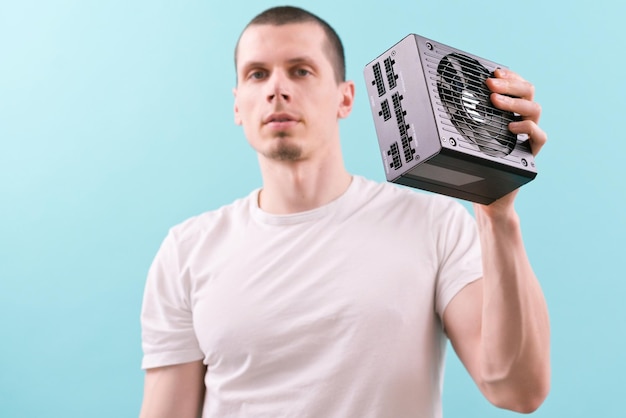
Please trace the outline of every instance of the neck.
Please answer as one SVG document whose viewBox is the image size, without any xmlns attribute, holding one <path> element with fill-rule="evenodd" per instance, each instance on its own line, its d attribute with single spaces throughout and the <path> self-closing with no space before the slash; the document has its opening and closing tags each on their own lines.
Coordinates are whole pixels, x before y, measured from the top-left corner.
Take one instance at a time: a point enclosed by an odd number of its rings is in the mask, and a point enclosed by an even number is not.
<svg viewBox="0 0 626 418">
<path fill-rule="evenodd" d="M 281 214 L 296 213 L 314 209 L 324 205 L 336 199 L 344 193 L 350 185 L 352 177 L 346 170 L 340 157 L 326 159 L 321 162 L 308 160 L 296 161 L 273 161 L 261 156 L 260 163 L 263 179 L 263 188 L 259 196 L 259 207 L 268 213 Z"/>
</svg>

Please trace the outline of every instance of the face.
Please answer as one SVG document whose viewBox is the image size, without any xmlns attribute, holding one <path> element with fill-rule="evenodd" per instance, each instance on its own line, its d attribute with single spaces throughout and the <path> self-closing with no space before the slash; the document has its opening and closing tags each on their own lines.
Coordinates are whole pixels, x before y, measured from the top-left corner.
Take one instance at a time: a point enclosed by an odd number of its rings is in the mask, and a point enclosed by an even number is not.
<svg viewBox="0 0 626 418">
<path fill-rule="evenodd" d="M 351 110 L 354 96 L 354 83 L 337 81 L 326 48 L 326 38 L 322 28 L 312 22 L 277 26 L 271 25 L 252 25 L 245 30 L 239 41 L 237 61 L 237 86 L 234 90 L 235 100 L 235 122 L 243 126 L 246 137 L 255 150 L 266 159 L 296 161 L 323 156 L 339 150 L 339 119 L 347 117 Z"/>
</svg>

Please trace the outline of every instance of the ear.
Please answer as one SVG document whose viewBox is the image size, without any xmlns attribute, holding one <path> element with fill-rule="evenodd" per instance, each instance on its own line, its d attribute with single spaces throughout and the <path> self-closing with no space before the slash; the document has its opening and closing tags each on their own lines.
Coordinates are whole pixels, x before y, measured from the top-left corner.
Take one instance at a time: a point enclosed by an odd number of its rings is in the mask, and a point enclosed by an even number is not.
<svg viewBox="0 0 626 418">
<path fill-rule="evenodd" d="M 237 102 L 237 89 L 233 87 L 234 103 L 234 121 L 236 125 L 242 125 L 242 121 L 240 116 L 239 113 Z"/>
<path fill-rule="evenodd" d="M 337 115 L 339 119 L 348 117 L 351 112 L 353 106 L 355 94 L 355 86 L 353 81 L 344 81 L 339 85 L 340 93 L 340 101 Z"/>
</svg>

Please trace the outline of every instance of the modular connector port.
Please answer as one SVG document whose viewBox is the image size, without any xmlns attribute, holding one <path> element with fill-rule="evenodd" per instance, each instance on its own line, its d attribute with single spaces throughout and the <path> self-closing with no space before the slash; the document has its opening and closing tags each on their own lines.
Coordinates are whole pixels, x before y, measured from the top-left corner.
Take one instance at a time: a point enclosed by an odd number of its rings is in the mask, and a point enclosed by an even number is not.
<svg viewBox="0 0 626 418">
<path fill-rule="evenodd" d="M 385 122 L 391 118 L 391 112 L 388 100 L 386 98 L 381 104 L 381 111 L 379 111 L 379 116 L 382 116 Z"/>
<path fill-rule="evenodd" d="M 395 61 L 390 58 L 392 57 L 389 57 L 384 60 L 385 69 L 387 78 L 390 90 L 392 90 L 397 86 L 397 82 L 398 76 L 395 72 L 393 66 L 394 68 Z"/>
<path fill-rule="evenodd" d="M 391 144 L 390 148 L 387 153 L 387 155 L 391 157 L 391 161 L 389 164 L 390 167 L 396 170 L 400 168 L 402 165 L 398 143 L 396 142 L 395 142 Z"/>
<path fill-rule="evenodd" d="M 374 80 L 372 81 L 372 85 L 376 85 L 376 86 L 379 98 L 380 97 L 384 95 L 386 91 L 383 79 L 383 77 L 380 63 L 376 62 L 373 66 Z"/>
</svg>

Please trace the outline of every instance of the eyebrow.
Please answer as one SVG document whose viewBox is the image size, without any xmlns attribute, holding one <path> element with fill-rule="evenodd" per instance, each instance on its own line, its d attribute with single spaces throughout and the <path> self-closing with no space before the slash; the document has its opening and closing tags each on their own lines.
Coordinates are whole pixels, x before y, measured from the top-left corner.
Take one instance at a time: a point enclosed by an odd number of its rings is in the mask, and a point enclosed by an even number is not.
<svg viewBox="0 0 626 418">
<path fill-rule="evenodd" d="M 291 65 L 305 63 L 314 66 L 314 61 L 311 57 L 307 56 L 298 56 L 300 57 L 295 57 L 287 60 L 287 63 Z M 250 61 L 250 62 L 242 64 L 241 69 L 246 70 L 250 68 L 265 67 L 268 63 L 261 61 Z"/>
<path fill-rule="evenodd" d="M 305 56 L 301 56 L 303 57 L 298 57 L 290 59 L 287 62 L 291 64 L 306 63 L 312 64 L 314 61 L 311 57 Z"/>
</svg>

